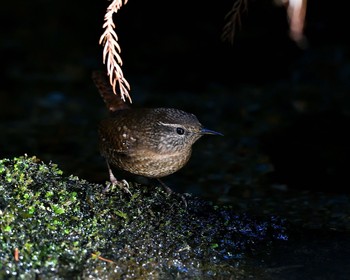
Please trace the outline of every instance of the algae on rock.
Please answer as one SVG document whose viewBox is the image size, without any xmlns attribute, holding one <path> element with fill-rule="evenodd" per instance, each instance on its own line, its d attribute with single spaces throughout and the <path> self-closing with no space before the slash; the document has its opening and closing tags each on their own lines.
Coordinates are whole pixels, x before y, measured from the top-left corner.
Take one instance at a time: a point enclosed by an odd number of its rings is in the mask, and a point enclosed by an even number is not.
<svg viewBox="0 0 350 280">
<path fill-rule="evenodd" d="M 29 157 L 25 155 L 17 158 L 0 160 L 0 278 L 21 277 L 28 279 L 39 277 L 51 278 L 92 277 L 111 279 L 116 278 L 135 279 L 144 277 L 165 278 L 170 276 L 199 277 L 212 277 L 229 275 L 234 272 L 238 276 L 240 272 L 236 264 L 243 263 L 246 255 L 254 254 L 262 245 L 265 251 L 269 244 L 275 240 L 287 240 L 284 222 L 275 217 L 267 217 L 259 219 L 243 214 L 237 214 L 228 206 L 218 206 L 196 197 L 186 196 L 187 209 L 176 195 L 168 196 L 160 186 L 146 186 L 130 183 L 131 196 L 116 187 L 103 194 L 104 185 L 90 183 L 73 176 L 65 177 L 60 169 L 53 163 L 45 164 L 35 157 Z"/>
</svg>

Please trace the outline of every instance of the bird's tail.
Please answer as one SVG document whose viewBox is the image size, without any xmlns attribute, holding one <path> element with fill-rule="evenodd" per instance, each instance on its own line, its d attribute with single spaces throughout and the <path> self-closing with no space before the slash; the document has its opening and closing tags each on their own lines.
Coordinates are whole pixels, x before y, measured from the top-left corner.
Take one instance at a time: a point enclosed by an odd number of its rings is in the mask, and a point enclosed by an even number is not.
<svg viewBox="0 0 350 280">
<path fill-rule="evenodd" d="M 108 83 L 107 76 L 104 72 L 98 71 L 93 71 L 92 76 L 93 81 L 105 103 L 107 108 L 112 115 L 115 112 L 121 110 L 130 109 L 129 105 L 124 102 L 120 97 L 119 95 L 114 94 L 113 90 L 110 84 Z"/>
</svg>

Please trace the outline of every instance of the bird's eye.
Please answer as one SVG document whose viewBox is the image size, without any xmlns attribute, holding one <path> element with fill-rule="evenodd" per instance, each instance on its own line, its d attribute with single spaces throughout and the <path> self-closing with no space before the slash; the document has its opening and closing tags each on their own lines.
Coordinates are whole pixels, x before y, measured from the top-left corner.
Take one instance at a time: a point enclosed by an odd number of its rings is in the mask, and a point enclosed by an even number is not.
<svg viewBox="0 0 350 280">
<path fill-rule="evenodd" d="M 177 130 L 176 131 L 179 135 L 183 135 L 185 131 L 184 130 L 183 128 L 179 127 L 175 129 Z"/>
</svg>

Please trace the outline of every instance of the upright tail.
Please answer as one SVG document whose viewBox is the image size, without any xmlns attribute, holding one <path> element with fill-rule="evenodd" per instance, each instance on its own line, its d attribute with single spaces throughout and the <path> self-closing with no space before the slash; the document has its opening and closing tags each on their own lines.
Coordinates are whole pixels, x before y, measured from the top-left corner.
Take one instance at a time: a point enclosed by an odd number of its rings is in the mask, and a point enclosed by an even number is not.
<svg viewBox="0 0 350 280">
<path fill-rule="evenodd" d="M 109 83 L 107 79 L 107 75 L 104 73 L 100 71 L 93 71 L 92 76 L 92 78 L 98 90 L 106 105 L 106 106 L 110 113 L 113 113 L 120 110 L 130 109 L 129 105 L 124 102 L 120 97 L 119 95 L 114 94 L 113 90 Z"/>
</svg>

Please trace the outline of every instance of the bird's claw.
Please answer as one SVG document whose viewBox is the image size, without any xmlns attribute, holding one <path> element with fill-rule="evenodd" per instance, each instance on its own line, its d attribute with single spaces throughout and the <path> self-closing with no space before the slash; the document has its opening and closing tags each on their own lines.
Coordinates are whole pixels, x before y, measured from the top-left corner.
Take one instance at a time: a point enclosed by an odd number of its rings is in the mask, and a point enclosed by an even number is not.
<svg viewBox="0 0 350 280">
<path fill-rule="evenodd" d="M 112 185 L 112 187 L 116 186 L 118 187 L 127 193 L 131 195 L 133 195 L 132 194 L 129 189 L 129 183 L 124 179 L 120 180 L 122 181 L 114 180 L 112 180 L 108 183 L 106 187 L 103 191 L 103 193 L 107 192 Z"/>
</svg>

